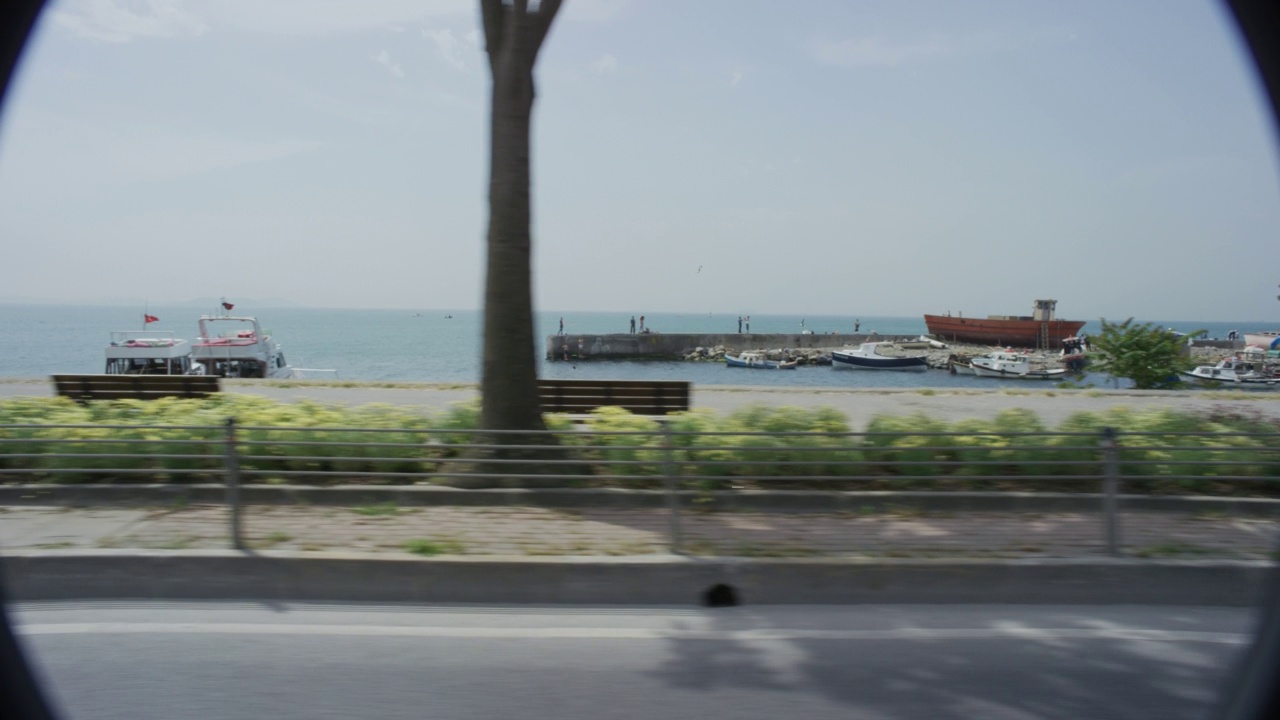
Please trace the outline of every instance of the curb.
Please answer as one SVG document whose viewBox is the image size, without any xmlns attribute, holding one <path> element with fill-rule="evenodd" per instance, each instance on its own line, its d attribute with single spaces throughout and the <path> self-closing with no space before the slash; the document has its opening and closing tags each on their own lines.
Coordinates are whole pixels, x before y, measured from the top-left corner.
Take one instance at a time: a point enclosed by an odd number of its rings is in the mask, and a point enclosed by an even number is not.
<svg viewBox="0 0 1280 720">
<path fill-rule="evenodd" d="M 1103 495 L 1096 493 L 873 491 L 860 492 L 743 490 L 702 492 L 677 491 L 681 507 L 700 510 L 794 513 L 817 512 L 891 512 L 905 509 L 944 512 L 968 511 L 1101 513 Z M 511 488 L 469 489 L 435 486 L 378 486 L 356 485 L 317 487 L 308 486 L 244 485 L 240 489 L 241 503 L 263 505 L 306 505 L 346 507 L 389 502 L 404 507 L 439 506 L 485 507 L 520 506 L 562 509 L 607 508 L 666 509 L 667 495 L 661 490 L 590 488 Z M 176 504 L 226 504 L 226 488 L 222 484 L 49 485 L 0 485 L 0 506 L 160 506 Z M 1122 495 L 1117 498 L 1123 511 L 1168 512 L 1192 514 L 1211 513 L 1250 517 L 1280 517 L 1280 499 L 1230 497 Z"/>
<path fill-rule="evenodd" d="M 743 604 L 985 603 L 1016 604 L 1103 604 L 1255 606 L 1272 563 L 1261 561 L 1241 561 L 1092 559 L 1082 560 L 786 560 L 705 559 L 674 556 L 539 559 L 496 557 L 479 559 L 459 556 L 428 559 L 337 553 L 242 553 L 231 551 L 20 551 L 6 555 L 2 562 L 9 598 L 18 601 L 89 599 L 172 599 L 443 603 L 502 603 L 696 605 L 710 587 L 723 583 L 733 587 Z"/>
</svg>

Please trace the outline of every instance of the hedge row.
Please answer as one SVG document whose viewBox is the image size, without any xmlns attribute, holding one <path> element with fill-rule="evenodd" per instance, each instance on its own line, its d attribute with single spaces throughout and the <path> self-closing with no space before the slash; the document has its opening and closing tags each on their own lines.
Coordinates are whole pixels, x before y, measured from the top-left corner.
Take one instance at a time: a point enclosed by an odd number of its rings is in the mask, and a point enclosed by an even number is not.
<svg viewBox="0 0 1280 720">
<path fill-rule="evenodd" d="M 902 484 L 903 480 L 1096 476 L 1101 473 L 1100 435 L 1106 426 L 1120 431 L 1122 474 L 1138 478 L 1178 478 L 1182 482 L 1228 476 L 1280 478 L 1280 425 L 1275 420 L 1235 413 L 1114 410 L 1073 415 L 1051 431 L 1084 435 L 1018 436 L 1014 433 L 1050 432 L 1033 412 L 1009 409 L 988 420 L 942 421 L 922 415 L 876 417 L 861 435 L 852 435 L 847 419 L 834 409 L 752 406 L 723 415 L 700 409 L 671 416 L 670 450 L 658 421 L 614 408 L 600 409 L 585 422 L 586 431 L 639 433 L 619 436 L 580 431 L 565 416 L 546 416 L 573 458 L 587 460 L 594 475 L 634 475 L 636 483 L 662 475 L 664 462 L 674 462 L 683 476 L 701 478 L 704 487 L 718 487 L 741 477 L 759 485 L 771 479 L 848 478 Z M 97 402 L 81 405 L 59 398 L 0 399 L 0 473 L 7 481 L 90 482 L 201 481 L 222 474 L 225 450 L 224 421 L 236 417 L 241 468 L 276 482 L 342 480 L 367 477 L 374 482 L 406 482 L 422 478 L 373 477 L 384 473 L 434 473 L 457 469 L 441 460 L 464 456 L 480 417 L 477 403 L 460 404 L 440 413 L 389 405 L 331 406 L 309 402 L 285 403 L 252 396 L 228 394 L 202 399 Z M 40 470 L 35 474 L 15 473 L 16 468 Z M 387 430 L 361 433 L 350 428 Z"/>
</svg>

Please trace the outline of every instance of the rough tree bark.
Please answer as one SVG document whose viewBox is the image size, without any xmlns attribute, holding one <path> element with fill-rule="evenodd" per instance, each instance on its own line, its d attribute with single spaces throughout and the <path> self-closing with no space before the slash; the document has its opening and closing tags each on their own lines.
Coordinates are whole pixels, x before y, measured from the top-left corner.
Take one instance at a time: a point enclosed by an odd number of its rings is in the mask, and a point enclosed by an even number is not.
<svg viewBox="0 0 1280 720">
<path fill-rule="evenodd" d="M 481 428 L 491 430 L 535 430 L 544 428 L 538 396 L 531 277 L 530 131 L 532 110 L 535 96 L 533 70 L 539 50 L 561 5 L 561 0 L 543 0 L 531 9 L 529 0 L 479 0 L 492 79 L 489 215 L 483 339 Z M 491 438 L 501 443 L 501 435 Z"/>
</svg>

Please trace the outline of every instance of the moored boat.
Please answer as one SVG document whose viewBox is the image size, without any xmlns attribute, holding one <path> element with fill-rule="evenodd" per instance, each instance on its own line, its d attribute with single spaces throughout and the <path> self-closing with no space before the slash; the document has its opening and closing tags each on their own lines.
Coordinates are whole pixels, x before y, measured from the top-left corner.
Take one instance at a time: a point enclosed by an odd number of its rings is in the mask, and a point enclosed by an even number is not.
<svg viewBox="0 0 1280 720">
<path fill-rule="evenodd" d="M 727 367 L 738 367 L 758 369 L 795 369 L 799 363 L 795 360 L 781 361 L 769 360 L 763 352 L 745 351 L 736 356 L 725 354 L 725 362 Z"/>
<path fill-rule="evenodd" d="M 204 315 L 199 318 L 199 337 L 192 347 L 192 359 L 204 366 L 206 374 L 235 378 L 295 378 L 294 369 L 287 363 L 280 344 L 261 330 L 258 320 L 252 316 Z"/>
<path fill-rule="evenodd" d="M 832 351 L 832 368 L 839 369 L 913 371 L 924 371 L 928 369 L 928 355 L 898 357 L 879 354 L 876 349 L 882 345 L 894 345 L 887 342 L 869 342 L 860 344 L 856 349 L 848 349 Z"/>
<path fill-rule="evenodd" d="M 1059 348 L 1065 338 L 1076 336 L 1086 321 L 1057 320 L 1054 316 L 1057 300 L 1039 299 L 1034 302 L 1033 314 L 1029 316 L 989 316 L 985 319 L 969 318 L 947 315 L 923 315 L 929 334 L 939 340 L 980 344 L 1043 348 Z"/>
<path fill-rule="evenodd" d="M 1029 356 L 1019 353 L 1003 350 L 972 358 L 970 363 L 973 373 L 979 377 L 1036 380 L 1047 380 L 1063 378 L 1068 372 L 1062 368 L 1037 367 L 1033 365 Z"/>
<path fill-rule="evenodd" d="M 186 340 L 175 338 L 172 332 L 160 331 L 116 331 L 110 333 L 110 343 L 105 349 L 105 374 L 155 375 L 178 375 L 191 374 L 197 371 L 192 359 L 192 347 Z"/>
<path fill-rule="evenodd" d="M 1280 365 L 1252 361 L 1237 356 L 1226 358 L 1213 365 L 1204 365 L 1179 373 L 1187 380 L 1206 386 L 1229 385 L 1233 387 L 1256 389 L 1273 389 L 1280 388 Z"/>
<path fill-rule="evenodd" d="M 1244 341 L 1246 346 L 1258 346 L 1268 350 L 1280 350 L 1280 332 L 1255 332 L 1251 333 L 1244 333 Z"/>
</svg>

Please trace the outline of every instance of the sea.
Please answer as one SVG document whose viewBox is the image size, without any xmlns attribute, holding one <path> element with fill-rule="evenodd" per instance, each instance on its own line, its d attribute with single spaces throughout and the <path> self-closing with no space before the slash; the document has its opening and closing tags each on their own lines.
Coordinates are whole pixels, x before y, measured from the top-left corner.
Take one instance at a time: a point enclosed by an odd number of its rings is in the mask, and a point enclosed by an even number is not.
<svg viewBox="0 0 1280 720">
<path fill-rule="evenodd" d="M 280 341 L 288 361 L 297 368 L 334 369 L 341 380 L 384 382 L 476 383 L 480 378 L 482 312 L 472 310 L 400 310 L 235 307 L 234 315 L 256 315 L 263 329 Z M 785 372 L 729 368 L 721 363 L 669 361 L 608 361 L 572 362 L 544 360 L 546 337 L 556 333 L 563 316 L 566 334 L 627 332 L 631 314 L 596 312 L 543 312 L 536 314 L 538 374 L 547 378 L 687 380 L 697 385 L 893 388 L 1004 387 L 1010 382 L 933 371 L 919 373 L 836 371 L 829 367 L 804 367 Z M 101 373 L 110 331 L 141 330 L 144 311 L 160 319 L 147 328 L 188 339 L 196 337 L 198 316 L 215 312 L 211 308 L 153 306 L 142 308 L 102 306 L 0 305 L 0 377 L 43 377 L 55 373 Z M 853 331 L 856 318 L 865 334 L 874 331 L 882 335 L 915 335 L 927 332 L 922 317 L 752 315 L 749 329 L 759 333 L 797 333 L 803 327 L 817 334 Z M 658 333 L 724 333 L 737 331 L 737 315 L 686 313 L 646 313 L 646 326 Z M 1209 337 L 1225 337 L 1229 331 L 1270 329 L 1258 322 L 1155 321 L 1158 325 L 1184 332 L 1206 330 Z M 1103 376 L 1091 375 L 1082 380 L 1100 388 L 1123 387 Z M 1083 331 L 1094 336 L 1101 330 L 1098 322 L 1089 322 Z"/>
</svg>

